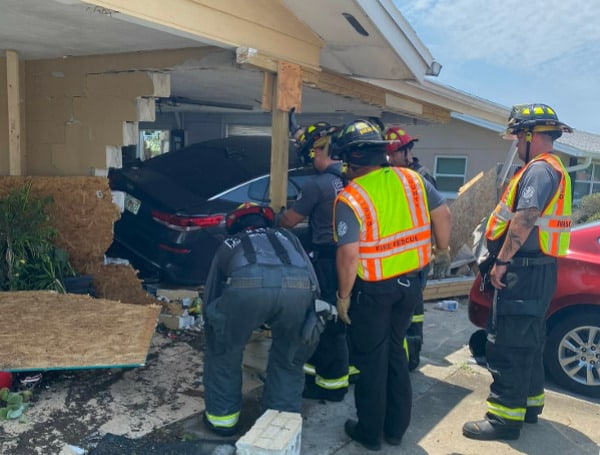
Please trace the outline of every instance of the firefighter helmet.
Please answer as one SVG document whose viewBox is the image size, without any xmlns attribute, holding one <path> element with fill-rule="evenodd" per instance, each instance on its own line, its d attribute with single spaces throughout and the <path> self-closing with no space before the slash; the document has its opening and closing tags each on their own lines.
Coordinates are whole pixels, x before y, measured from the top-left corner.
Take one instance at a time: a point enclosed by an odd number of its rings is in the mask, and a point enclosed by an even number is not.
<svg viewBox="0 0 600 455">
<path fill-rule="evenodd" d="M 336 150 L 336 154 L 344 161 L 350 163 L 363 166 L 370 165 L 377 165 L 385 163 L 385 146 L 390 142 L 383 140 L 378 127 L 365 120 L 355 120 L 344 125 L 338 132 L 334 139 L 334 145 Z"/>
<path fill-rule="evenodd" d="M 318 139 L 330 136 L 336 131 L 336 127 L 326 122 L 318 122 L 308 126 L 300 136 L 297 141 L 298 147 L 298 157 L 302 164 L 306 165 L 310 163 L 314 157 L 314 148 L 315 143 Z"/>
<path fill-rule="evenodd" d="M 252 202 L 245 202 L 228 214 L 226 218 L 226 230 L 229 235 L 233 235 L 243 230 L 257 228 L 265 228 L 272 227 L 274 224 L 275 215 L 273 209 L 268 206 L 261 206 Z"/>
<path fill-rule="evenodd" d="M 571 127 L 559 121 L 557 114 L 550 106 L 543 104 L 523 104 L 513 106 L 509 116 L 507 128 L 504 135 L 514 135 L 523 130 L 533 132 L 549 132 L 553 131 L 558 133 L 558 138 L 564 132 L 572 133 L 573 131 Z"/>
<path fill-rule="evenodd" d="M 385 139 L 391 142 L 386 146 L 386 152 L 394 152 L 400 150 L 413 148 L 412 147 L 416 141 L 420 140 L 417 138 L 413 138 L 405 131 L 397 127 L 391 127 L 384 133 L 384 139 Z"/>
</svg>

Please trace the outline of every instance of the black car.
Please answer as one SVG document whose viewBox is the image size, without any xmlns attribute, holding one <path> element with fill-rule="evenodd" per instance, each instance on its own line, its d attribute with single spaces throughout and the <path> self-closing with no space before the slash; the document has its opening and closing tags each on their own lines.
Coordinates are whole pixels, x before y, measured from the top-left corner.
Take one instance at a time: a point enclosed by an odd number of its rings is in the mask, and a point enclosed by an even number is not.
<svg viewBox="0 0 600 455">
<path fill-rule="evenodd" d="M 114 227 L 114 240 L 111 250 L 118 250 L 120 256 L 130 260 L 134 267 L 158 277 L 163 282 L 185 285 L 202 285 L 205 281 L 212 258 L 225 236 L 225 215 L 243 202 L 252 201 L 262 205 L 269 205 L 270 137 L 232 137 L 199 143 L 143 161 L 133 163 L 120 169 L 110 168 L 109 181 L 112 190 L 125 192 L 124 211 Z M 290 165 L 287 194 L 288 206 L 296 200 L 305 181 L 316 174 L 312 168 L 293 168 L 297 155 L 290 144 Z M 308 240 L 308 226 L 303 223 L 294 230 L 304 243 Z"/>
</svg>

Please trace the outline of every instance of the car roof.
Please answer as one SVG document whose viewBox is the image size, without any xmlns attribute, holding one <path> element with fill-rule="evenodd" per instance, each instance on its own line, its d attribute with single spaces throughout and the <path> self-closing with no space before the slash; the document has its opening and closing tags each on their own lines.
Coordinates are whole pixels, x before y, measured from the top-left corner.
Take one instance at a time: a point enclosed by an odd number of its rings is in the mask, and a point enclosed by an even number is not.
<svg viewBox="0 0 600 455">
<path fill-rule="evenodd" d="M 271 136 L 233 136 L 222 139 L 218 139 L 196 143 L 179 150 L 154 157 L 144 162 L 143 167 L 153 169 L 176 182 L 201 197 L 208 198 L 212 196 L 253 178 L 269 173 L 271 158 Z M 296 163 L 296 152 L 291 142 L 288 152 L 290 163 Z"/>
</svg>

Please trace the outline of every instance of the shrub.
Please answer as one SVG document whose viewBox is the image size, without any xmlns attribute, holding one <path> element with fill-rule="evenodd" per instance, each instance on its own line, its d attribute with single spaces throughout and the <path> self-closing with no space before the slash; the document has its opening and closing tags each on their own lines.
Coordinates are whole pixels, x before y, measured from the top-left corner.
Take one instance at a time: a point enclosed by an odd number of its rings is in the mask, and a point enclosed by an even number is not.
<svg viewBox="0 0 600 455">
<path fill-rule="evenodd" d="M 56 248 L 53 243 L 56 232 L 50 224 L 46 209 L 53 201 L 50 197 L 40 198 L 31 194 L 31 181 L 22 187 L 11 190 L 6 196 L 0 199 L 0 290 L 55 290 L 61 292 L 65 292 L 63 281 L 65 277 L 76 275 L 69 262 L 66 251 Z"/>
<path fill-rule="evenodd" d="M 600 219 L 600 193 L 593 193 L 582 198 L 578 206 L 573 213 L 573 220 L 575 224 L 579 224 L 594 220 Z"/>
</svg>

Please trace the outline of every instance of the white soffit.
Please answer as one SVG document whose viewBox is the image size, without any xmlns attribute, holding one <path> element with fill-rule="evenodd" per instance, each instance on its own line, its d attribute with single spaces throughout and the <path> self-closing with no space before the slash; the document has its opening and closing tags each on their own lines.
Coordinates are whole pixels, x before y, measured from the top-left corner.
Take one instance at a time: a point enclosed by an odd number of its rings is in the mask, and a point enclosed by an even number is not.
<svg viewBox="0 0 600 455">
<path fill-rule="evenodd" d="M 324 68 L 346 75 L 360 76 L 384 79 L 422 81 L 433 60 L 428 50 L 418 38 L 408 23 L 390 0 L 282 0 L 292 13 L 321 37 L 325 44 L 321 52 L 320 64 Z M 352 16 L 365 30 L 368 36 L 358 33 L 343 14 Z"/>
</svg>

